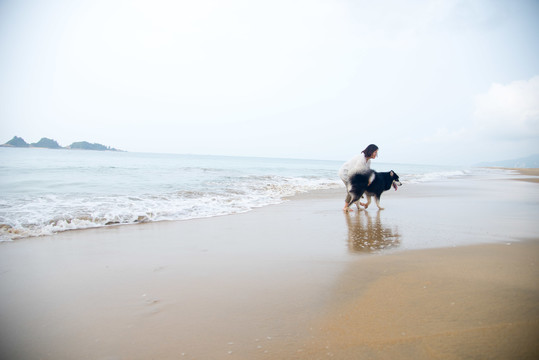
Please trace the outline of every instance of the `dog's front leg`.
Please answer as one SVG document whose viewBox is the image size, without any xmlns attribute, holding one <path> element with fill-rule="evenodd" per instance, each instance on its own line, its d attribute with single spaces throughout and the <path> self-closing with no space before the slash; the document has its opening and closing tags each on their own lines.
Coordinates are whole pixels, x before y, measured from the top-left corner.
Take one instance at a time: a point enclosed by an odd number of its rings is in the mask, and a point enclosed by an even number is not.
<svg viewBox="0 0 539 360">
<path fill-rule="evenodd" d="M 377 206 L 379 210 L 383 210 L 385 209 L 380 206 L 380 198 L 377 196 L 375 196 L 375 201 Z"/>
</svg>

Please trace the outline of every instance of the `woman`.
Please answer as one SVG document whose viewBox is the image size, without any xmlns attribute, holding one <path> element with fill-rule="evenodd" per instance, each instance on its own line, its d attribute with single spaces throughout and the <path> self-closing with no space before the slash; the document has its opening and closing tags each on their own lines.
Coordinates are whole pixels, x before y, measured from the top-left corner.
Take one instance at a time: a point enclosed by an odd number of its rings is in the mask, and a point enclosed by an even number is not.
<svg viewBox="0 0 539 360">
<path fill-rule="evenodd" d="M 363 150 L 361 154 L 354 157 L 343 165 L 339 171 L 339 176 L 345 184 L 347 191 L 347 195 L 345 201 L 344 211 L 354 211 L 351 209 L 349 209 L 349 204 L 351 200 L 351 195 L 349 194 L 350 188 L 349 180 L 352 175 L 359 173 L 366 173 L 370 172 L 370 165 L 371 159 L 377 158 L 378 148 L 375 144 L 371 144 Z M 374 173 L 368 180 L 368 186 L 374 179 Z"/>
</svg>

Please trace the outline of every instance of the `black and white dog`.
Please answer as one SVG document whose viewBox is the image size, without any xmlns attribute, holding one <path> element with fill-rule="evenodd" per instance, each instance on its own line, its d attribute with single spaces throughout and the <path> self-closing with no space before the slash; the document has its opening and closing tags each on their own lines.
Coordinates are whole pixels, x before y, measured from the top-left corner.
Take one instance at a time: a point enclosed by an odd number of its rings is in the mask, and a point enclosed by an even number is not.
<svg viewBox="0 0 539 360">
<path fill-rule="evenodd" d="M 372 170 L 366 173 L 358 173 L 351 176 L 349 181 L 350 185 L 349 193 L 351 197 L 348 207 L 359 201 L 364 193 L 367 198 L 367 203 L 358 203 L 366 208 L 370 205 L 372 196 L 374 196 L 377 207 L 381 210 L 383 210 L 379 203 L 382 192 L 389 190 L 393 186 L 396 192 L 398 186 L 402 185 L 397 174 L 392 170 L 389 172 L 377 172 Z M 374 174 L 374 178 L 369 185 L 369 181 Z"/>
</svg>

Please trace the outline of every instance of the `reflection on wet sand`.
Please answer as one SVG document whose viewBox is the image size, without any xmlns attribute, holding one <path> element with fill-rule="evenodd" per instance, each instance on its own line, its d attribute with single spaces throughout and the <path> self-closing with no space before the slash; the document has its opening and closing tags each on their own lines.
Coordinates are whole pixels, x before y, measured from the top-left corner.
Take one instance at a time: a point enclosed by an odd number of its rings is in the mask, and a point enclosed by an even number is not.
<svg viewBox="0 0 539 360">
<path fill-rule="evenodd" d="M 401 236 L 398 231 L 398 229 L 383 225 L 380 218 L 380 211 L 377 211 L 376 215 L 372 216 L 368 211 L 360 211 L 356 213 L 345 213 L 346 220 L 348 227 L 348 246 L 350 252 L 372 252 L 380 250 L 399 246 Z"/>
</svg>

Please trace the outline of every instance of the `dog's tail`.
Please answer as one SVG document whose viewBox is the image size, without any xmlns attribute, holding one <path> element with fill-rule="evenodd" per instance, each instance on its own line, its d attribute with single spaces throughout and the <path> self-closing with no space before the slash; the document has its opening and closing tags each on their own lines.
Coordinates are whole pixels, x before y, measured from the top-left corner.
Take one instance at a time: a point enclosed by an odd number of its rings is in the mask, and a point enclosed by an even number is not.
<svg viewBox="0 0 539 360">
<path fill-rule="evenodd" d="M 358 173 L 356 173 L 351 176 L 349 182 L 352 188 L 360 188 L 365 186 L 369 184 L 374 180 L 375 176 L 375 172 L 372 170 L 367 170 L 369 171 Z"/>
<path fill-rule="evenodd" d="M 372 170 L 370 170 L 365 172 L 357 173 L 351 176 L 349 181 L 350 187 L 349 192 L 354 193 L 360 198 L 368 186 L 373 181 L 375 177 L 375 172 Z"/>
<path fill-rule="evenodd" d="M 375 172 L 373 171 L 371 171 L 371 175 L 369 176 L 368 185 L 369 185 L 374 181 L 375 177 Z"/>
</svg>

